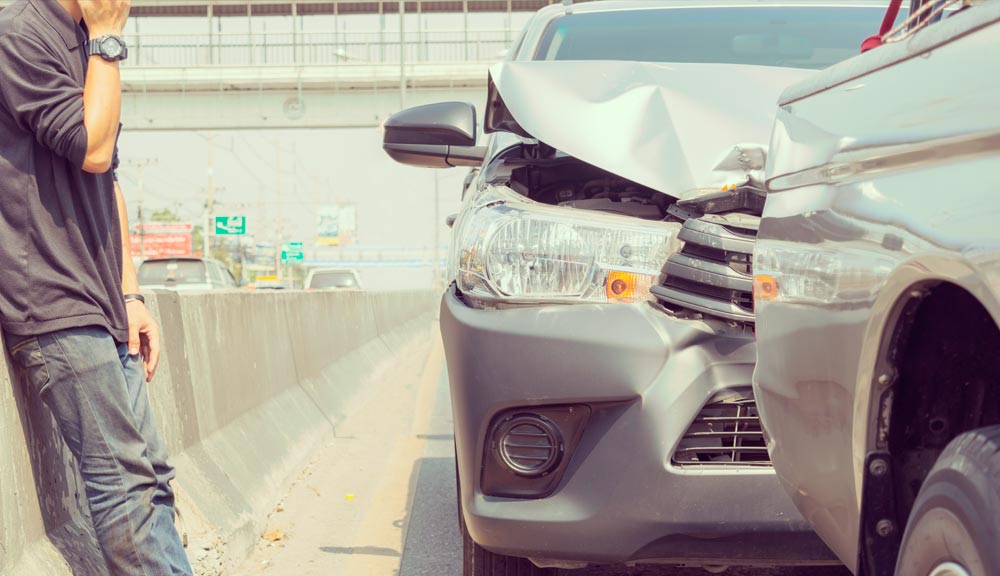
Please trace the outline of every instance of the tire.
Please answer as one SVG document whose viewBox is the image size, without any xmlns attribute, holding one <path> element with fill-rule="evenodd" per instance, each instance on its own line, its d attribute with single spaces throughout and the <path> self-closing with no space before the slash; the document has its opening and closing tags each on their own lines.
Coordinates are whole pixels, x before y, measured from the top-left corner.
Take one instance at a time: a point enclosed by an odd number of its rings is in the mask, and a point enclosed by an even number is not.
<svg viewBox="0 0 1000 576">
<path fill-rule="evenodd" d="M 489 551 L 481 547 L 472 539 L 465 522 L 461 494 L 461 482 L 457 472 L 458 468 L 456 458 L 456 479 L 458 498 L 458 508 L 459 524 L 463 539 L 463 576 L 557 576 L 557 569 L 544 569 L 536 567 L 529 559 L 498 554 Z"/>
<path fill-rule="evenodd" d="M 1000 469 L 1000 426 L 992 426 L 960 435 L 950 442 L 937 461 L 920 490 L 906 527 L 895 571 L 896 576 L 994 576 L 1000 574 Z"/>
</svg>

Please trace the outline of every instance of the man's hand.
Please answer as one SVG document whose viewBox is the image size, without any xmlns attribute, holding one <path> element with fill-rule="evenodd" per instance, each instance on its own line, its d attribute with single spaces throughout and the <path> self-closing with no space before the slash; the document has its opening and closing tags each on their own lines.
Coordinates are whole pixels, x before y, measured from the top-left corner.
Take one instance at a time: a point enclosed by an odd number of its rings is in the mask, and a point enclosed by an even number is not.
<svg viewBox="0 0 1000 576">
<path fill-rule="evenodd" d="M 85 22 L 89 31 L 91 38 L 97 38 L 107 35 L 121 35 L 123 31 L 130 12 L 131 0 L 79 0 L 79 5 Z"/>
<path fill-rule="evenodd" d="M 156 322 L 143 302 L 133 299 L 126 304 L 129 324 L 129 339 L 128 346 L 129 354 L 133 356 L 141 353 L 146 375 L 146 381 L 150 382 L 155 374 L 160 355 L 160 330 Z"/>
</svg>

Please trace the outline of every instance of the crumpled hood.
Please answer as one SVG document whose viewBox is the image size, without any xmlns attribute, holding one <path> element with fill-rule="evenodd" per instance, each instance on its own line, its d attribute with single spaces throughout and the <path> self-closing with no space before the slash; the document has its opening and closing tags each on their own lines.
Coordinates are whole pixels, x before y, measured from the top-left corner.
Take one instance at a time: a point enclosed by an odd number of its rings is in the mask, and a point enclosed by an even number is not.
<svg viewBox="0 0 1000 576">
<path fill-rule="evenodd" d="M 532 138 L 592 165 L 676 198 L 692 197 L 702 190 L 716 191 L 737 179 L 745 182 L 752 172 L 763 170 L 763 160 L 777 108 L 777 99 L 785 87 L 815 73 L 811 70 L 720 64 L 667 64 L 609 61 L 570 61 L 562 62 L 503 62 L 490 69 L 490 92 L 486 118 L 486 132 L 507 131 Z"/>
</svg>

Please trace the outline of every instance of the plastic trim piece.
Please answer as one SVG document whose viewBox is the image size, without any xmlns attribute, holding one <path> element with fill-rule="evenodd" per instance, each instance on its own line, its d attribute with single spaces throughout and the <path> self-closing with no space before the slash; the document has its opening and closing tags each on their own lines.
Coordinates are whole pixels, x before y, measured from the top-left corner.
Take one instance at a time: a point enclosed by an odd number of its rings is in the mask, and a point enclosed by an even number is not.
<svg viewBox="0 0 1000 576">
<path fill-rule="evenodd" d="M 754 314 L 747 312 L 735 304 L 701 296 L 663 286 L 653 286 L 650 291 L 655 295 L 665 300 L 677 303 L 705 313 L 717 315 L 729 319 L 746 322 L 754 322 L 755 318 Z"/>
</svg>

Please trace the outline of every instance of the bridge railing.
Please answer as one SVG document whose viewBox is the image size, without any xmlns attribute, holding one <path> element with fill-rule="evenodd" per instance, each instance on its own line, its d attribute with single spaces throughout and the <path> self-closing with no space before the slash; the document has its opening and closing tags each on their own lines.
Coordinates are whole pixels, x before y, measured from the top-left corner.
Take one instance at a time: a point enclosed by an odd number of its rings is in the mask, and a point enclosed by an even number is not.
<svg viewBox="0 0 1000 576">
<path fill-rule="evenodd" d="M 401 43 L 398 34 L 391 36 L 379 33 L 298 33 L 236 34 L 136 35 L 125 38 L 130 47 L 129 67 L 183 67 L 295 65 L 374 64 L 398 64 L 402 53 L 407 64 L 426 62 L 495 62 L 509 46 L 516 33 L 511 30 L 492 30 L 428 30 L 405 35 L 405 40 Z"/>
</svg>

